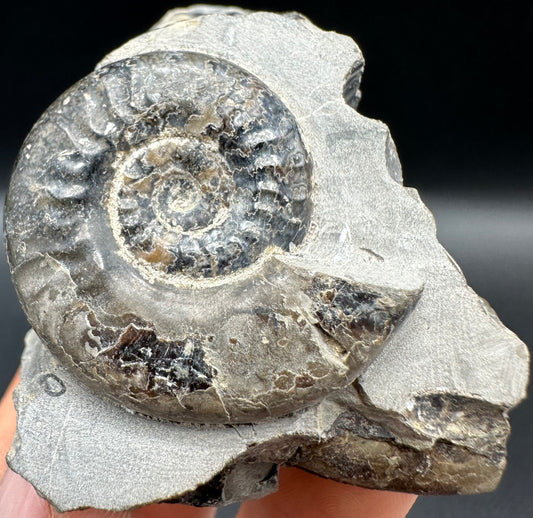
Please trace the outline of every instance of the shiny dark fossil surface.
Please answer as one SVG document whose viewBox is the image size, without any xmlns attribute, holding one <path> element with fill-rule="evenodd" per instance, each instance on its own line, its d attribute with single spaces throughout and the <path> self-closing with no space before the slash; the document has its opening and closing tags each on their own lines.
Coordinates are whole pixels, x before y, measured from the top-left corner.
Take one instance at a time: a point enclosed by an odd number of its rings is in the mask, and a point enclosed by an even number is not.
<svg viewBox="0 0 533 518">
<path fill-rule="evenodd" d="M 86 77 L 61 96 L 38 121 L 24 144 L 12 180 L 5 214 L 9 259 L 17 288 L 31 324 L 53 353 L 97 392 L 136 411 L 163 419 L 204 422 L 248 422 L 289 413 L 319 400 L 327 391 L 344 387 L 378 354 L 385 340 L 414 304 L 420 293 L 364 286 L 284 264 L 283 257 L 296 251 L 308 233 L 313 207 L 312 161 L 295 120 L 282 101 L 254 76 L 227 61 L 192 52 L 152 52 L 109 64 Z"/>
<path fill-rule="evenodd" d="M 49 240 L 57 236 L 56 250 L 42 246 L 51 255 L 72 249 L 72 241 L 81 241 L 81 228 L 92 216 L 91 211 L 107 205 L 117 244 L 132 261 L 166 276 L 212 277 L 236 271 L 250 265 L 271 245 L 287 250 L 290 244 L 298 245 L 306 234 L 311 208 L 311 162 L 293 118 L 277 97 L 256 79 L 234 65 L 201 54 L 159 52 L 142 55 L 110 65 L 93 73 L 64 94 L 39 121 L 25 145 L 31 149 L 32 166 L 38 166 L 29 175 L 42 190 L 39 197 L 41 206 L 34 216 L 39 223 L 35 233 Z M 29 167 L 23 154 L 17 167 L 18 172 Z"/>
<path fill-rule="evenodd" d="M 155 27 L 107 55 L 93 73 L 64 94 L 40 119 L 21 150 L 7 203 L 6 225 L 10 264 L 18 293 L 34 331 L 28 333 L 16 396 L 18 437 L 8 457 L 9 465 L 61 511 L 85 508 L 124 510 L 155 502 L 176 501 L 197 505 L 225 504 L 260 497 L 276 489 L 277 465 L 296 465 L 328 478 L 369 487 L 425 493 L 485 492 L 495 488 L 504 468 L 509 410 L 524 397 L 528 373 L 528 350 L 468 286 L 459 268 L 437 241 L 434 221 L 415 190 L 402 185 L 401 166 L 387 126 L 357 112 L 364 58 L 351 38 L 316 28 L 300 14 L 252 13 L 235 8 L 195 6 L 170 11 Z"/>
</svg>

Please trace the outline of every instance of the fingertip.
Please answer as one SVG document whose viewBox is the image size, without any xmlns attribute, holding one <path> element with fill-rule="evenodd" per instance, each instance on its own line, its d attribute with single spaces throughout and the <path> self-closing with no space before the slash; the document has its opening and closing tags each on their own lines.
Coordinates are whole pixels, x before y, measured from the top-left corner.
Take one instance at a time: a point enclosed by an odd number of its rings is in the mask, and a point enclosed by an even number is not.
<svg viewBox="0 0 533 518">
<path fill-rule="evenodd" d="M 217 511 L 216 508 L 201 508 L 180 504 L 155 504 L 135 510 L 131 518 L 214 518 Z"/>
<path fill-rule="evenodd" d="M 13 392 L 20 380 L 19 372 L 17 372 L 12 380 L 0 402 L 0 480 L 8 468 L 5 459 L 5 458 L 10 448 L 16 429 L 16 413 L 12 397 L 13 396 Z"/>
<path fill-rule="evenodd" d="M 60 513 L 52 509 L 50 518 L 214 518 L 217 509 L 207 508 L 197 508 L 190 506 L 178 504 L 154 504 L 132 510 L 120 511 L 108 511 L 100 509 L 88 509 L 77 511 L 72 511 L 64 513 Z"/>
<path fill-rule="evenodd" d="M 373 490 L 344 484 L 320 477 L 296 468 L 280 468 L 280 491 L 259 500 L 246 502 L 242 505 L 238 518 L 280 518 L 298 516 L 309 518 L 404 518 L 416 500 L 416 496 L 404 493 Z"/>
<path fill-rule="evenodd" d="M 51 512 L 51 518 L 214 518 L 217 509 L 207 508 L 197 508 L 190 506 L 178 504 L 153 504 L 147 506 L 131 510 L 121 511 L 108 511 L 100 509 L 88 509 L 77 511 L 72 511 L 64 513 L 60 513 L 53 509 Z"/>
<path fill-rule="evenodd" d="M 0 504 L 1 516 L 4 518 L 50 518 L 50 509 L 48 504 L 38 496 L 33 487 L 21 477 L 17 474 L 8 469 L 4 475 L 0 484 Z"/>
</svg>

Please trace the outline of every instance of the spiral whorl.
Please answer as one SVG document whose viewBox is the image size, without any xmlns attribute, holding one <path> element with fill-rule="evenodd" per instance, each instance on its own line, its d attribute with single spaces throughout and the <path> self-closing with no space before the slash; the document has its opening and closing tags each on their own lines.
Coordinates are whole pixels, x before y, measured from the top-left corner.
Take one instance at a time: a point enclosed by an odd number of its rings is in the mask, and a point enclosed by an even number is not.
<svg viewBox="0 0 533 518">
<path fill-rule="evenodd" d="M 133 410 L 159 418 L 180 421 L 211 422 L 250 422 L 292 412 L 319 400 L 326 391 L 346 386 L 377 353 L 386 338 L 417 297 L 387 292 L 326 276 L 327 284 L 311 263 L 301 267 L 289 262 L 300 252 L 315 212 L 312 162 L 296 119 L 281 100 L 260 79 L 230 61 L 191 51 L 159 51 L 138 54 L 103 66 L 66 91 L 43 115 L 27 137 L 14 172 L 7 201 L 6 232 L 13 277 L 30 323 L 60 362 L 97 392 Z"/>
<path fill-rule="evenodd" d="M 79 159 L 92 170 L 107 171 L 113 176 L 106 201 L 114 235 L 124 256 L 148 276 L 164 282 L 182 278 L 210 278 L 232 273 L 254 263 L 270 246 L 288 250 L 290 243 L 299 244 L 305 235 L 310 214 L 310 186 L 311 164 L 294 119 L 282 102 L 257 79 L 235 65 L 206 55 L 186 52 L 159 52 L 142 55 L 109 65 L 85 79 L 69 95 L 69 102 L 65 109 L 87 114 L 85 133 L 97 152 Z M 65 161 L 65 152 L 56 157 L 52 175 L 60 169 L 66 183 L 59 197 L 70 191 L 80 169 L 84 169 L 79 160 Z M 79 129 L 79 118 L 63 118 L 65 130 L 71 134 Z M 93 123 L 95 111 L 107 110 L 104 117 Z M 81 139 L 74 136 L 71 144 L 76 148 Z"/>
</svg>

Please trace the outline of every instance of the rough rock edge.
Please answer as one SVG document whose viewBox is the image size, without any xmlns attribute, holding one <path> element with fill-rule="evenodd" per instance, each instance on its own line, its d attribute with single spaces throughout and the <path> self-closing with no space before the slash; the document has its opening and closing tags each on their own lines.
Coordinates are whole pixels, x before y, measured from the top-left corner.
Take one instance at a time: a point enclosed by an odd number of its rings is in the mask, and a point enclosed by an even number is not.
<svg viewBox="0 0 533 518">
<path fill-rule="evenodd" d="M 356 381 L 351 390 L 334 393 L 319 405 L 299 413 L 320 416 L 322 412 L 331 413 L 330 423 L 317 419 L 316 426 L 300 432 L 288 429 L 283 425 L 265 440 L 243 442 L 247 448 L 236 456 L 226 455 L 223 467 L 202 483 L 172 496 L 172 488 L 167 486 L 165 498 L 137 502 L 142 505 L 159 501 L 182 503 L 197 506 L 223 505 L 264 496 L 276 490 L 278 465 L 296 466 L 330 479 L 363 487 L 431 494 L 475 493 L 494 490 L 500 479 L 505 465 L 505 445 L 509 432 L 506 409 L 478 400 L 447 394 L 424 395 L 413 402 L 410 419 L 388 414 L 370 405 Z M 21 384 L 14 395 L 20 423 L 25 423 L 24 415 L 34 404 L 43 410 L 43 379 L 47 376 L 53 385 L 69 387 L 76 382 L 57 362 L 45 348 L 31 330 L 27 336 L 22 365 Z M 63 512 L 81 508 L 69 506 L 55 498 L 59 483 L 48 480 L 46 488 L 37 479 L 41 474 L 29 473 L 17 457 L 25 429 L 19 429 L 8 458 L 9 466 L 36 484 L 39 494 L 51 501 Z M 116 421 L 127 423 L 132 419 L 146 421 L 146 417 L 133 415 L 106 402 L 111 411 L 116 413 Z M 62 395 L 64 409 L 70 408 L 69 398 L 78 398 L 76 394 L 68 397 L 69 389 L 55 394 L 54 402 Z M 248 435 L 249 425 L 232 425 L 238 437 Z M 53 441 L 41 444 L 44 451 L 58 450 L 58 443 Z M 81 388 L 90 401 L 101 404 L 100 398 Z M 114 503 L 111 510 L 123 510 L 129 508 L 128 504 L 118 505 Z M 122 432 L 124 441 L 128 435 L 127 425 L 118 427 Z M 227 432 L 227 426 L 212 424 L 213 429 Z M 213 457 L 224 455 L 214 447 Z M 137 482 L 142 486 L 146 481 L 142 476 Z M 63 451 L 67 459 L 73 452 Z M 457 420 L 459 410 L 463 415 Z M 151 466 L 146 466 L 148 476 Z M 172 424 L 177 427 L 190 425 Z"/>
<path fill-rule="evenodd" d="M 376 489 L 412 492 L 425 495 L 448 494 L 468 494 L 492 491 L 497 487 L 506 465 L 506 444 L 510 431 L 506 409 L 483 401 L 450 394 L 426 394 L 416 399 L 409 420 L 397 415 L 389 415 L 364 401 L 365 397 L 357 381 L 353 386 L 362 397 L 360 404 L 347 404 L 349 410 L 340 415 L 329 432 L 330 437 L 325 441 L 300 450 L 295 458 L 291 459 L 287 463 L 297 466 L 338 481 Z M 416 429 L 410 427 L 415 423 L 420 427 Z"/>
<path fill-rule="evenodd" d="M 353 440 L 357 447 L 353 450 L 356 452 L 366 451 L 365 448 L 372 449 L 374 442 L 379 451 L 387 449 L 383 445 L 391 444 L 394 440 L 391 436 L 384 440 L 379 440 L 374 437 L 370 438 L 363 438 L 356 436 L 352 429 L 353 426 L 338 425 L 340 426 L 337 431 L 339 435 L 331 437 L 315 446 L 309 451 L 308 455 L 306 449 L 302 448 L 300 459 L 294 458 L 289 458 L 290 462 L 300 465 L 300 466 L 315 472 L 320 468 L 320 464 L 326 457 L 329 461 L 328 453 L 325 449 L 331 441 L 340 439 L 345 440 Z M 336 474 L 334 478 L 342 480 L 348 476 L 348 481 L 357 483 L 359 485 L 367 485 L 367 487 L 376 487 L 369 484 L 368 479 L 372 484 L 374 480 L 371 476 L 364 477 L 365 473 L 368 473 L 368 470 L 359 471 L 356 469 L 353 473 L 349 473 L 345 465 L 341 462 L 337 462 L 338 466 L 334 467 Z M 491 463 L 496 466 L 496 471 L 487 472 L 486 477 L 487 483 L 483 486 L 475 486 L 476 482 L 473 483 L 476 491 L 490 490 L 492 487 L 491 476 L 495 486 L 501 474 L 501 471 L 505 464 L 495 460 Z M 424 451 L 426 452 L 435 450 L 437 445 L 442 444 L 448 444 L 448 441 L 433 437 L 432 439 L 427 437 L 425 441 L 421 436 L 418 436 L 419 441 L 428 445 L 425 450 L 422 446 L 417 447 L 409 446 L 410 450 L 415 451 Z M 452 442 L 450 447 L 446 450 L 448 451 L 447 458 L 453 460 L 452 452 L 460 453 L 461 451 L 470 455 L 474 454 L 478 457 L 486 455 L 486 451 L 482 454 L 473 447 L 469 448 L 457 445 Z M 394 430 L 393 422 L 399 427 L 406 426 L 402 418 L 393 416 L 387 424 Z M 503 426 L 499 427 L 503 430 L 507 427 L 506 413 L 505 409 L 489 404 L 489 406 L 494 408 L 501 412 Z M 368 406 L 362 405 L 364 412 L 375 419 L 374 411 L 379 413 L 379 410 L 375 409 L 370 405 Z M 219 478 L 218 474 L 217 476 L 201 487 L 205 490 Z M 401 484 L 397 479 L 391 480 L 390 484 L 396 484 L 396 489 L 400 489 Z M 459 462 L 458 455 L 454 462 L 465 466 L 467 464 Z M 414 432 L 411 438 L 416 444 L 417 437 Z M 497 441 L 506 441 L 498 433 Z M 468 465 L 464 470 L 464 476 L 468 476 Z M 471 466 L 475 472 L 479 470 L 479 466 Z M 192 498 L 193 493 L 187 492 L 188 498 Z M 185 502 L 185 493 L 182 493 L 181 497 Z M 487 461 L 482 461 L 482 466 L 488 464 Z M 229 468 L 229 466 L 222 471 L 226 473 Z M 442 460 L 442 456 L 435 455 L 437 458 Z M 442 492 L 457 492 L 451 489 L 447 491 Z M 499 452 L 505 452 L 502 446 Z M 371 467 L 374 471 L 376 473 L 376 467 Z M 395 179 L 395 173 L 390 175 Z M 417 409 L 414 405 L 412 409 Z M 391 431 L 390 434 L 395 437 Z M 388 453 L 394 454 L 394 451 Z M 502 434 L 506 437 L 506 433 Z M 404 458 L 408 454 L 404 454 Z M 233 463 L 238 465 L 238 462 Z M 446 464 L 443 461 L 443 466 Z M 323 474 L 321 476 L 328 476 Z M 491 437 L 491 440 L 495 438 Z M 422 489 L 420 492 L 424 492 Z M 429 446 L 431 444 L 434 446 Z"/>
</svg>

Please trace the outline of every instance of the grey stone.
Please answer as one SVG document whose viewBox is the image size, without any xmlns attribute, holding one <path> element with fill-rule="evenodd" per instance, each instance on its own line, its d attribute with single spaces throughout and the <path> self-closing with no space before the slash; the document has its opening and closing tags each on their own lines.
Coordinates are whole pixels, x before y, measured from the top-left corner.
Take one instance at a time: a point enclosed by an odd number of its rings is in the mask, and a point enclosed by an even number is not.
<svg viewBox="0 0 533 518">
<path fill-rule="evenodd" d="M 504 409 L 479 400 L 442 394 L 428 394 L 413 401 L 410 424 L 403 416 L 391 414 L 372 406 L 361 397 L 358 385 L 331 393 L 317 405 L 287 416 L 256 424 L 220 425 L 181 424 L 158 421 L 132 413 L 96 396 L 59 364 L 31 330 L 27 335 L 22 365 L 22 381 L 15 398 L 18 415 L 18 434 L 8 457 L 9 466 L 24 477 L 61 511 L 90 507 L 121 510 L 154 502 L 172 501 L 198 505 L 221 505 L 264 496 L 277 489 L 277 469 L 280 464 L 294 465 L 336 480 L 367 487 L 409 491 L 424 494 L 467 493 L 493 490 L 505 465 L 505 443 L 509 430 Z"/>
<path fill-rule="evenodd" d="M 434 221 L 414 189 L 404 188 L 395 146 L 385 125 L 357 113 L 364 58 L 351 38 L 320 30 L 299 14 L 250 13 L 238 9 L 199 6 L 171 11 L 151 30 L 109 54 L 91 75 L 67 92 L 42 116 L 21 150 L 6 208 L 8 255 L 17 288 L 34 331 L 28 334 L 17 396 L 18 430 L 8 463 L 61 511 L 91 507 L 120 510 L 153 502 L 178 501 L 195 505 L 220 505 L 259 497 L 276 489 L 278 465 L 294 465 L 335 480 L 367 487 L 435 494 L 489 491 L 495 487 L 504 469 L 509 410 L 524 397 L 528 376 L 528 351 L 522 342 L 500 322 L 488 304 L 469 288 L 458 266 L 437 242 Z M 293 184 L 279 176 L 260 181 L 290 195 L 267 198 L 274 225 L 256 219 L 256 247 L 230 256 L 204 244 L 191 263 L 179 263 L 175 248 L 157 248 L 178 225 L 185 235 L 235 217 L 238 230 L 246 200 L 232 196 L 238 178 L 241 192 L 254 190 L 260 160 L 275 160 L 278 173 L 299 180 Z M 196 104 L 189 110 L 164 81 L 181 81 L 173 66 L 202 86 L 202 68 L 222 91 L 217 106 L 250 107 L 251 121 L 239 127 L 233 116 L 207 114 L 213 91 L 186 90 Z M 205 209 L 185 172 L 198 169 L 202 174 L 220 161 L 219 191 L 214 190 Z M 143 230 L 131 224 L 131 217 L 151 221 Z M 146 191 L 159 207 L 143 206 Z M 218 213 L 227 205 L 232 216 L 224 220 Z M 171 172 L 163 168 L 171 159 L 179 163 Z"/>
<path fill-rule="evenodd" d="M 57 357 L 95 391 L 145 415 L 181 422 L 253 422 L 285 414 L 319 401 L 328 392 L 352 382 L 379 353 L 386 339 L 410 312 L 422 290 L 369 285 L 350 278 L 288 263 L 312 231 L 314 167 L 295 119 L 279 98 L 257 78 L 225 60 L 194 52 L 154 51 L 104 65 L 58 98 L 32 129 L 13 174 L 6 206 L 6 232 L 8 256 L 17 289 L 31 325 Z"/>
</svg>

